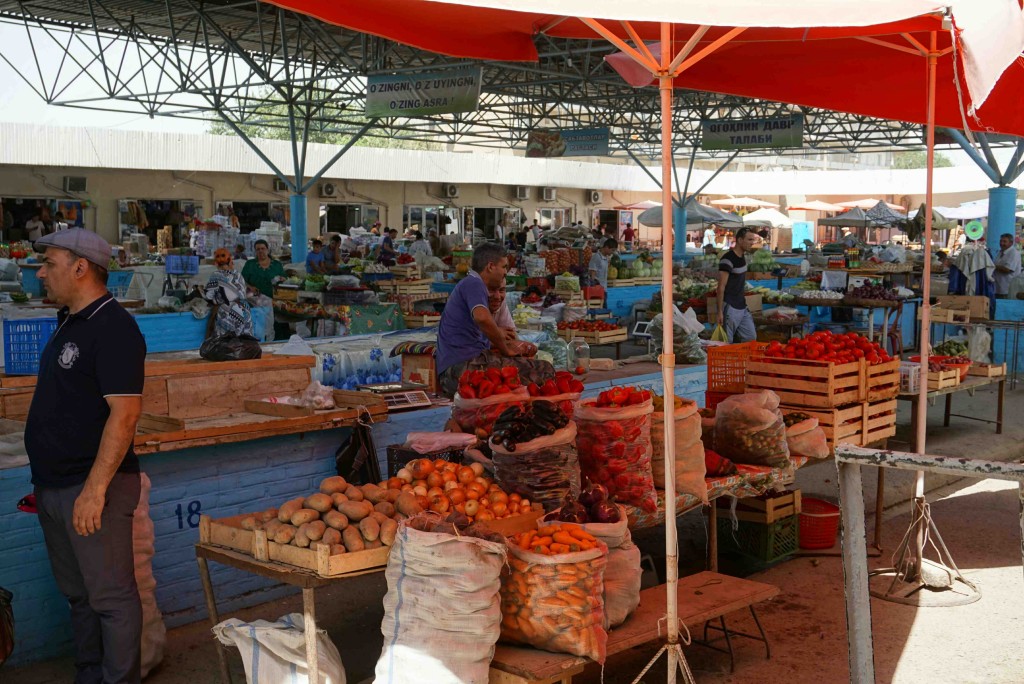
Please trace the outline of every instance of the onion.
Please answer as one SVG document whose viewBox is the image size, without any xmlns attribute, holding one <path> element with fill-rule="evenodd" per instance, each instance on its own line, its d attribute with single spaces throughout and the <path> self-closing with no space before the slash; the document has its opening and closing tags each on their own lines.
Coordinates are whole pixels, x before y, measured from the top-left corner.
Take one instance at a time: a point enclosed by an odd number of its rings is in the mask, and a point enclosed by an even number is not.
<svg viewBox="0 0 1024 684">
<path fill-rule="evenodd" d="M 571 495 L 567 495 L 564 501 L 558 517 L 559 521 L 583 524 L 588 522 L 589 518 L 586 508 L 578 502 L 573 500 Z"/>
<path fill-rule="evenodd" d="M 579 502 L 584 506 L 589 508 L 608 499 L 608 491 L 603 485 L 597 484 L 588 484 L 587 488 L 582 491 L 579 497 Z"/>
<path fill-rule="evenodd" d="M 620 513 L 618 508 L 614 503 L 607 501 L 601 501 L 590 508 L 590 516 L 593 522 L 600 523 L 615 523 L 620 521 Z"/>
</svg>

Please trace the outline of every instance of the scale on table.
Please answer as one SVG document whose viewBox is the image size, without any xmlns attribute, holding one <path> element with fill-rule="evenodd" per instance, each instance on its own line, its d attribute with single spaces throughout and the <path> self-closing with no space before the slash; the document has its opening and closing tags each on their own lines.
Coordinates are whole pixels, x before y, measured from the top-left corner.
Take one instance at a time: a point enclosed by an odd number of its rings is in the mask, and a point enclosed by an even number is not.
<svg viewBox="0 0 1024 684">
<path fill-rule="evenodd" d="M 416 408 L 429 407 L 433 404 L 425 392 L 426 386 L 422 384 L 405 382 L 395 382 L 393 383 L 380 383 L 357 385 L 357 389 L 361 391 L 369 391 L 381 396 L 385 401 L 389 411 L 397 411 Z"/>
</svg>

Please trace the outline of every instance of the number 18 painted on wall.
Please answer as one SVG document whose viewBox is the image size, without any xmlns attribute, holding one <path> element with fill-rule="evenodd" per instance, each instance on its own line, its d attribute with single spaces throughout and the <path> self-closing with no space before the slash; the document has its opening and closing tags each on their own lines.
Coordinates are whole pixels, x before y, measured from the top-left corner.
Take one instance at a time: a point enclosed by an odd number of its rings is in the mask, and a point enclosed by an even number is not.
<svg viewBox="0 0 1024 684">
<path fill-rule="evenodd" d="M 184 529 L 186 521 L 189 528 L 196 528 L 199 526 L 201 511 L 201 503 L 198 499 L 188 502 L 187 509 L 183 509 L 182 504 L 178 504 L 175 509 L 175 513 L 177 517 L 179 529 Z"/>
</svg>

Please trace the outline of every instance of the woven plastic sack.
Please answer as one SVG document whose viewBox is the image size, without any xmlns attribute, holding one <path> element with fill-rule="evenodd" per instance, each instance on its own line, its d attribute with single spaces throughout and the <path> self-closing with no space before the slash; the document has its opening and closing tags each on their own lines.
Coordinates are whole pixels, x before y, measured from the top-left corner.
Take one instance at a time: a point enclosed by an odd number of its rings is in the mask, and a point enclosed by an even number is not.
<svg viewBox="0 0 1024 684">
<path fill-rule="evenodd" d="M 781 413 L 778 409 L 779 397 L 768 389 L 760 392 L 733 395 L 725 399 L 716 407 L 715 430 L 715 451 L 737 463 L 775 467 L 785 467 L 790 465 L 790 453 L 786 437 L 786 430 Z"/>
<path fill-rule="evenodd" d="M 604 663 L 607 646 L 603 595 L 604 573 L 607 562 L 607 548 L 600 542 L 596 549 L 550 556 L 525 551 L 514 544 L 509 544 L 509 564 L 502 574 L 501 589 L 501 640 L 508 642 L 531 645 L 549 651 L 586 657 Z"/>
<path fill-rule="evenodd" d="M 484 440 L 488 439 L 494 424 L 501 413 L 511 406 L 518 406 L 522 408 L 529 399 L 529 393 L 525 387 L 521 387 L 511 392 L 491 396 L 484 399 L 468 399 L 456 394 L 453 402 L 452 417 L 463 432 L 476 435 L 479 439 Z"/>
<path fill-rule="evenodd" d="M 297 612 L 280 617 L 275 623 L 257 619 L 249 624 L 233 617 L 220 623 L 213 628 L 214 634 L 221 643 L 227 646 L 234 645 L 238 647 L 245 670 L 247 684 L 279 684 L 286 682 L 297 684 L 305 684 L 309 681 L 303 616 Z M 330 639 L 325 630 L 317 630 L 319 681 L 324 684 L 346 684 L 346 676 L 339 651 Z"/>
<path fill-rule="evenodd" d="M 582 401 L 575 411 L 578 432 L 577 441 L 581 473 L 592 482 L 604 485 L 617 502 L 632 505 L 652 513 L 657 510 L 657 498 L 651 466 L 651 452 L 650 429 L 653 406 L 650 400 L 640 404 L 618 408 L 597 408 L 592 401 Z"/>
<path fill-rule="evenodd" d="M 787 442 L 791 454 L 818 459 L 827 458 L 830 454 L 830 450 L 825 433 L 819 425 L 818 419 L 812 417 L 790 426 L 786 431 Z"/>
<path fill-rule="evenodd" d="M 376 684 L 487 684 L 495 645 L 500 635 L 501 613 L 499 600 L 500 576 L 506 557 L 504 545 L 472 537 L 418 531 L 403 520 L 390 554 L 385 574 L 389 588 L 384 599 L 385 614 L 381 626 L 384 641 L 382 652 L 375 669 Z"/>
<path fill-rule="evenodd" d="M 133 517 L 133 546 L 135 566 L 135 576 L 142 608 L 142 631 L 140 635 L 141 661 L 141 670 L 144 677 L 162 662 L 167 639 L 162 614 L 157 604 L 155 593 L 156 584 L 152 567 L 152 560 L 155 553 L 155 529 L 150 513 L 149 499 L 151 488 L 151 481 L 145 473 L 140 474 L 140 499 Z"/>
<path fill-rule="evenodd" d="M 517 444 L 515 452 L 510 452 L 501 445 L 491 444 L 495 481 L 505 492 L 518 494 L 523 498 L 542 505 L 546 512 L 557 509 L 566 496 L 578 497 L 580 490 L 580 470 L 576 447 L 577 425 L 570 421 L 567 426 L 548 436 Z"/>
<path fill-rule="evenodd" d="M 702 441 L 702 421 L 695 402 L 686 402 L 683 406 L 674 410 L 675 426 L 675 486 L 677 494 L 686 494 L 696 497 L 703 503 L 707 503 L 707 491 L 705 481 L 704 445 Z M 664 414 L 656 410 L 652 416 L 651 436 L 652 452 L 652 475 L 655 486 L 664 490 L 666 474 L 664 452 Z"/>
<path fill-rule="evenodd" d="M 605 629 L 613 628 L 623 623 L 639 607 L 642 574 L 640 549 L 632 542 L 625 508 L 619 505 L 620 519 L 618 523 L 587 523 L 579 526 L 605 544 L 608 548 L 607 563 L 604 572 L 604 597 Z M 564 526 L 571 523 L 560 523 Z"/>
</svg>

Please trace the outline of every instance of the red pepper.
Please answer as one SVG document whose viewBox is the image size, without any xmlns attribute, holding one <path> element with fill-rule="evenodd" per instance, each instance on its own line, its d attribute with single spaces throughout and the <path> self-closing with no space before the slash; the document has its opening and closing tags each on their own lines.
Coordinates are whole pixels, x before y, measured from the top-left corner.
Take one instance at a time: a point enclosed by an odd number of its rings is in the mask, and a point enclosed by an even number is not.
<svg viewBox="0 0 1024 684">
<path fill-rule="evenodd" d="M 480 370 L 473 370 L 470 375 L 470 383 L 474 386 L 478 387 L 485 378 L 484 372 Z"/>
<path fill-rule="evenodd" d="M 539 386 L 535 383 L 531 382 L 527 387 L 529 395 L 532 397 L 541 396 L 541 390 Z"/>
<path fill-rule="evenodd" d="M 462 385 L 469 384 L 471 376 L 471 372 L 467 369 L 468 370 L 464 370 L 459 379 L 459 384 Z"/>
<path fill-rule="evenodd" d="M 490 397 L 494 392 L 494 383 L 489 380 L 485 380 L 480 383 L 477 394 L 477 398 L 484 399 Z"/>
<path fill-rule="evenodd" d="M 501 374 L 499 370 L 495 368 L 490 368 L 485 371 L 485 375 L 486 379 L 496 384 L 501 382 L 502 378 Z"/>
<path fill-rule="evenodd" d="M 559 394 L 558 388 L 552 380 L 547 380 L 541 388 L 541 392 L 543 396 L 553 396 Z"/>
<path fill-rule="evenodd" d="M 510 388 L 505 384 L 503 383 L 498 385 L 494 389 L 494 394 L 498 395 L 499 394 L 505 394 L 510 392 Z"/>
<path fill-rule="evenodd" d="M 556 385 L 560 393 L 566 394 L 571 392 L 570 384 L 568 379 L 564 377 L 557 380 Z"/>
<path fill-rule="evenodd" d="M 500 372 L 501 376 L 505 379 L 509 379 L 514 377 L 518 377 L 519 373 L 517 368 L 513 366 L 501 367 Z"/>
<path fill-rule="evenodd" d="M 521 387 L 521 383 L 520 378 L 518 376 L 507 379 L 506 383 L 510 389 L 517 389 Z"/>
<path fill-rule="evenodd" d="M 477 394 L 475 390 L 469 385 L 462 385 L 459 389 L 459 393 L 461 397 L 466 398 L 473 399 L 477 398 Z"/>
</svg>

